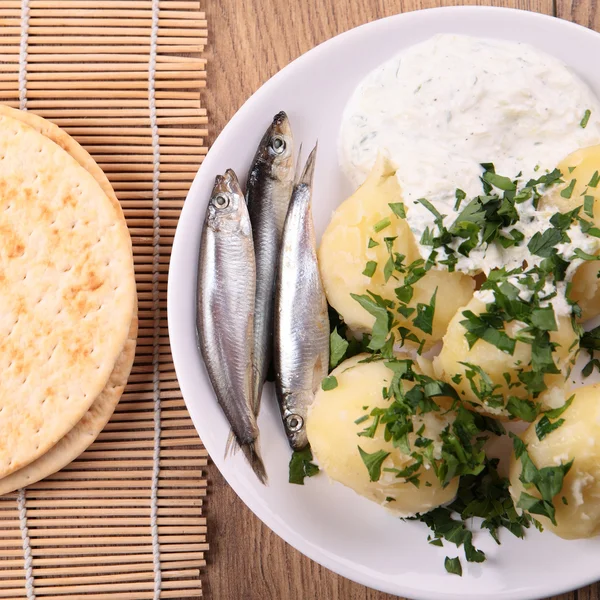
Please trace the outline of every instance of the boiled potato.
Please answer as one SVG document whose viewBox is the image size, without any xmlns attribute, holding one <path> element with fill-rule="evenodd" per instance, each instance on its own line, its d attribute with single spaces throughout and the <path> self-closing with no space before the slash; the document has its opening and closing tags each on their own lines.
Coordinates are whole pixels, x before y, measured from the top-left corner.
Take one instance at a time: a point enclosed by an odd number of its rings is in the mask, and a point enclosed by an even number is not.
<svg viewBox="0 0 600 600">
<path fill-rule="evenodd" d="M 518 341 L 513 355 L 503 352 L 495 346 L 481 339 L 477 340 L 471 350 L 465 337 L 466 331 L 460 322 L 465 319 L 463 312 L 470 309 L 475 315 L 485 311 L 485 304 L 476 297 L 469 304 L 459 310 L 451 321 L 444 337 L 442 350 L 433 362 L 438 376 L 454 386 L 463 400 L 474 404 L 476 410 L 494 417 L 508 418 L 509 414 L 505 407 L 493 407 L 483 403 L 474 392 L 465 374 L 470 368 L 461 363 L 469 363 L 480 367 L 489 377 L 493 385 L 499 386 L 494 394 L 502 395 L 505 402 L 510 395 L 528 399 L 527 392 L 523 386 L 510 388 L 503 374 L 509 373 L 511 382 L 518 382 L 516 370 L 531 362 L 531 345 Z M 550 333 L 551 341 L 559 345 L 553 355 L 557 366 L 564 374 L 547 374 L 544 379 L 548 389 L 539 396 L 538 401 L 545 407 L 556 408 L 564 404 L 564 389 L 566 373 L 575 357 L 577 346 L 571 348 L 578 338 L 572 327 L 570 319 L 565 317 L 557 317 L 558 331 Z M 513 338 L 519 326 L 516 322 L 506 323 L 506 333 Z M 480 388 L 480 378 L 478 374 L 474 379 Z M 458 384 L 454 379 L 459 373 L 461 377 Z"/>
<path fill-rule="evenodd" d="M 338 386 L 330 391 L 319 390 L 309 411 L 307 421 L 307 434 L 315 458 L 329 477 L 351 488 L 358 493 L 386 507 L 396 515 L 407 516 L 426 512 L 450 501 L 456 496 L 458 477 L 453 480 L 443 489 L 432 468 L 421 467 L 419 488 L 392 473 L 382 471 L 379 481 L 371 483 L 368 471 L 359 453 L 358 446 L 368 453 L 384 450 L 391 453 L 383 462 L 382 467 L 403 469 L 413 463 L 413 459 L 384 439 L 384 426 L 379 426 L 373 439 L 356 435 L 371 423 L 371 419 L 357 425 L 355 421 L 376 407 L 387 407 L 391 401 L 383 399 L 382 388 L 390 383 L 392 371 L 382 361 L 358 364 L 368 354 L 363 354 L 347 360 L 337 367 L 331 374 L 337 378 Z M 441 448 L 440 433 L 452 421 L 450 415 L 432 412 L 414 417 L 414 431 L 425 425 L 423 436 L 433 439 L 439 453 Z M 416 434 L 408 435 L 412 447 Z M 412 383 L 404 381 L 405 389 L 410 389 Z M 393 498 L 393 501 L 386 502 L 386 498 Z"/>
<path fill-rule="evenodd" d="M 567 212 L 583 204 L 583 195 L 594 197 L 593 219 L 581 212 L 580 215 L 589 221 L 593 221 L 596 227 L 600 227 L 600 184 L 596 187 L 589 186 L 596 173 L 600 173 L 600 145 L 577 150 L 566 158 L 557 166 L 563 175 L 565 184 L 550 191 L 541 201 L 541 205 L 546 207 L 553 206 L 560 212 Z M 600 262 L 591 261 L 583 263 L 577 270 L 572 280 L 571 299 L 577 302 L 582 310 L 581 321 L 585 321 L 600 314 Z M 576 181 L 570 198 L 565 198 L 559 194 L 573 179 Z"/>
<path fill-rule="evenodd" d="M 388 205 L 402 201 L 401 190 L 393 170 L 383 157 L 379 157 L 368 179 L 354 194 L 337 208 L 322 238 L 318 256 L 322 278 L 329 303 L 333 306 L 352 330 L 356 332 L 370 332 L 375 319 L 351 297 L 351 293 L 362 295 L 368 290 L 389 300 L 397 302 L 394 290 L 402 285 L 403 278 L 391 277 L 386 284 L 383 269 L 389 255 L 384 241 L 385 237 L 397 237 L 393 244 L 393 251 L 405 255 L 405 265 L 421 258 L 412 233 L 405 219 L 396 217 Z M 413 326 L 411 322 L 398 315 L 399 324 L 413 330 L 419 338 L 425 337 L 429 345 L 442 338 L 454 313 L 472 297 L 474 286 L 472 278 L 461 273 L 451 273 L 441 270 L 431 270 L 413 286 L 414 294 L 409 306 L 415 306 L 419 303 L 428 304 L 437 288 L 437 300 L 431 335 L 424 333 Z M 372 278 L 362 274 L 368 261 L 377 262 L 377 268 Z M 379 232 L 375 232 L 374 226 L 388 217 L 391 223 Z M 370 237 L 380 245 L 368 249 Z"/>
<path fill-rule="evenodd" d="M 600 534 L 600 385 L 596 384 L 577 389 L 573 402 L 560 417 L 566 420 L 563 424 L 540 441 L 533 424 L 522 434 L 521 439 L 525 442 L 530 458 L 538 469 L 565 464 L 572 460 L 574 461 L 564 480 L 562 490 L 554 497 L 553 502 L 556 512 L 556 527 L 547 518 L 539 515 L 532 515 L 546 527 L 564 539 L 574 539 L 592 537 Z M 512 455 L 510 471 L 511 493 L 516 503 L 523 491 L 540 498 L 539 492 L 532 485 L 526 489 L 519 479 L 522 469 L 522 463 Z"/>
</svg>

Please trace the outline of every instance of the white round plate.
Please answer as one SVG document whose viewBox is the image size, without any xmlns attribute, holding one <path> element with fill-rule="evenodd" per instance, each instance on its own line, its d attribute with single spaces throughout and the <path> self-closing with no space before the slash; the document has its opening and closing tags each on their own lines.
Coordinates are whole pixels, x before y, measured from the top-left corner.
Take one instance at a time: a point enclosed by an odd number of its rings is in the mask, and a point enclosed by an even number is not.
<svg viewBox="0 0 600 600">
<path fill-rule="evenodd" d="M 202 226 L 215 175 L 231 167 L 244 180 L 256 147 L 273 115 L 283 108 L 289 115 L 297 144 L 304 144 L 304 156 L 318 138 L 319 144 L 313 204 L 313 212 L 318 235 L 322 233 L 334 208 L 352 191 L 338 167 L 336 148 L 342 110 L 355 85 L 374 67 L 405 48 L 438 33 L 456 33 L 527 42 L 567 62 L 600 96 L 600 71 L 596 63 L 600 52 L 600 34 L 555 18 L 515 10 L 483 7 L 453 7 L 406 13 L 364 25 L 325 42 L 293 62 L 266 83 L 239 110 L 214 143 L 192 185 L 179 222 L 172 253 L 168 289 L 168 317 L 172 351 L 179 382 L 196 429 L 218 468 L 239 496 L 268 527 L 305 555 L 347 578 L 389 593 L 422 600 L 539 599 L 600 580 L 600 539 L 568 542 L 549 534 L 528 530 L 525 542 L 504 531 L 498 547 L 487 533 L 476 535 L 476 545 L 485 551 L 489 559 L 481 565 L 463 562 L 463 578 L 444 572 L 444 556 L 463 556 L 463 550 L 447 544 L 443 549 L 427 544 L 428 529 L 421 523 L 403 522 L 339 484 L 331 484 L 323 473 L 300 486 L 288 484 L 289 447 L 286 441 L 271 385 L 267 386 L 259 421 L 262 451 L 269 477 L 268 488 L 260 484 L 240 454 L 224 459 L 229 427 L 216 401 L 198 349 L 195 323 L 197 262 Z"/>
</svg>

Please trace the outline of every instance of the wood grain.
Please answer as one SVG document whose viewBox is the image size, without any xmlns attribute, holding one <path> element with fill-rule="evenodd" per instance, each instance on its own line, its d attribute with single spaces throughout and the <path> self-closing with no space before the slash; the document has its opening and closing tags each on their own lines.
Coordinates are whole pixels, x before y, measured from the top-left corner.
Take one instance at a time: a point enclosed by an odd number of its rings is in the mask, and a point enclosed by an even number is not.
<svg viewBox="0 0 600 600">
<path fill-rule="evenodd" d="M 407 11 L 443 5 L 464 4 L 493 4 L 553 14 L 555 9 L 553 0 L 511 0 L 486 2 L 434 0 L 293 0 L 289 2 L 278 0 L 208 0 L 205 5 L 209 30 L 207 47 L 203 57 L 207 58 L 207 88 L 203 95 L 210 122 L 208 139 L 211 143 L 234 113 L 252 93 L 270 77 L 296 57 L 329 38 L 351 28 L 375 19 Z M 208 471 L 209 486 L 206 512 L 210 542 L 207 571 L 203 590 L 206 598 L 213 600 L 390 600 L 396 597 L 368 589 L 334 574 L 303 556 L 270 531 L 244 506 L 211 462 Z M 600 12 L 595 0 L 557 0 L 559 15 L 600 30 Z M 600 600 L 600 585 L 557 597 L 553 600 Z"/>
</svg>

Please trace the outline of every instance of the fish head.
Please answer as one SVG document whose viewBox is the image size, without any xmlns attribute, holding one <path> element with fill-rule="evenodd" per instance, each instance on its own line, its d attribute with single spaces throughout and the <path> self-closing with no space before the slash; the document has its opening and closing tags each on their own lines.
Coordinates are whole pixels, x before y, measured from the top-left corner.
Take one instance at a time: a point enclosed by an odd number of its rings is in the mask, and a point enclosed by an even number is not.
<svg viewBox="0 0 600 600">
<path fill-rule="evenodd" d="M 212 229 L 217 230 L 235 231 L 240 229 L 244 232 L 250 229 L 250 223 L 245 199 L 240 185 L 234 170 L 228 169 L 224 175 L 217 175 L 208 206 L 208 224 Z"/>
<path fill-rule="evenodd" d="M 274 179 L 283 180 L 290 180 L 293 176 L 293 139 L 292 132 L 288 117 L 283 110 L 274 117 L 259 146 L 258 151 L 259 157 L 262 162 L 270 167 L 270 174 Z"/>
<path fill-rule="evenodd" d="M 284 427 L 291 447 L 295 450 L 301 450 L 307 445 L 308 441 L 305 423 L 305 418 L 302 414 L 290 411 L 284 416 Z"/>
</svg>

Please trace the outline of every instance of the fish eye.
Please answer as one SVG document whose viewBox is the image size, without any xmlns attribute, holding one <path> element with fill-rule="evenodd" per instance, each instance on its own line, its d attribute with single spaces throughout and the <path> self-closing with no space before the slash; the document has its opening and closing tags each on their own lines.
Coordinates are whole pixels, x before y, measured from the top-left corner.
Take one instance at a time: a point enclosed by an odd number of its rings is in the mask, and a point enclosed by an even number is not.
<svg viewBox="0 0 600 600">
<path fill-rule="evenodd" d="M 282 137 L 278 136 L 274 136 L 271 141 L 271 147 L 275 153 L 280 154 L 281 154 L 285 151 L 286 147 L 286 143 L 284 139 Z"/>
<path fill-rule="evenodd" d="M 292 414 L 286 418 L 286 426 L 290 432 L 296 432 L 303 428 L 303 419 L 300 415 Z"/>
<path fill-rule="evenodd" d="M 228 207 L 230 202 L 228 197 L 227 196 L 222 194 L 218 194 L 214 199 L 214 203 L 217 208 L 219 208 L 223 209 Z"/>
</svg>

